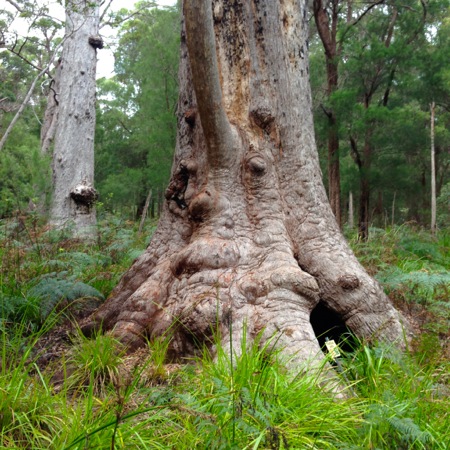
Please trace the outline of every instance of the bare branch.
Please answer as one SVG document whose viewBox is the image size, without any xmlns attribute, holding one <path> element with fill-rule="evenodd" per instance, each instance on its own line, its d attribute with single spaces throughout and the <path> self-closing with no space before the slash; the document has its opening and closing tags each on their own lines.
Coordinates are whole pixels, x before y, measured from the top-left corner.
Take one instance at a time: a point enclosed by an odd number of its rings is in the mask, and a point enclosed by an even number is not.
<svg viewBox="0 0 450 450">
<path fill-rule="evenodd" d="M 102 23 L 101 22 L 100 29 L 104 27 L 105 26 L 109 26 L 114 27 L 128 20 L 133 17 L 137 16 L 138 15 L 143 11 L 147 9 L 147 7 L 142 7 L 137 10 L 124 17 L 120 20 L 110 21 L 106 21 Z"/>
<path fill-rule="evenodd" d="M 99 23 L 102 23 L 104 17 L 108 11 L 111 5 L 113 0 L 109 0 L 99 19 Z M 103 5 L 105 2 L 102 3 L 102 4 Z"/>
<path fill-rule="evenodd" d="M 326 116 L 330 119 L 331 119 L 333 114 L 332 113 L 332 112 L 326 109 L 323 104 L 320 104 L 320 107 Z"/>
<path fill-rule="evenodd" d="M 23 12 L 24 12 L 23 8 L 20 7 L 17 3 L 12 0 L 5 0 L 9 3 L 18 11 L 22 13 Z"/>
<path fill-rule="evenodd" d="M 9 125 L 0 141 L 0 151 L 2 150 L 14 126 L 20 117 L 22 113 L 27 105 L 32 95 L 36 85 L 39 80 L 49 69 L 60 48 L 64 44 L 65 39 L 63 39 L 55 49 L 54 53 L 49 59 L 47 64 L 37 75 L 33 81 L 21 105 Z"/>
<path fill-rule="evenodd" d="M 342 34 L 340 41 L 342 42 L 344 39 L 346 35 L 350 30 L 353 27 L 359 23 L 366 14 L 370 12 L 370 10 L 379 5 L 384 4 L 385 0 L 376 0 L 367 7 L 367 8 L 362 14 L 352 21 L 347 23 L 347 27 L 345 31 Z"/>
<path fill-rule="evenodd" d="M 362 166 L 362 162 L 360 153 L 358 149 L 357 143 L 354 137 L 350 134 L 349 133 L 350 147 L 351 151 L 350 152 L 352 158 L 355 162 L 360 169 Z"/>
<path fill-rule="evenodd" d="M 23 47 L 23 44 L 19 50 L 20 51 L 16 51 L 14 45 L 12 48 L 8 49 L 9 51 L 21 59 L 36 70 L 40 71 L 43 69 L 32 62 L 26 58 L 21 54 L 21 51 Z"/>
<path fill-rule="evenodd" d="M 124 122 L 120 119 L 118 119 L 119 124 L 123 127 L 124 130 L 130 134 L 133 134 L 133 131 L 126 126 Z"/>
</svg>

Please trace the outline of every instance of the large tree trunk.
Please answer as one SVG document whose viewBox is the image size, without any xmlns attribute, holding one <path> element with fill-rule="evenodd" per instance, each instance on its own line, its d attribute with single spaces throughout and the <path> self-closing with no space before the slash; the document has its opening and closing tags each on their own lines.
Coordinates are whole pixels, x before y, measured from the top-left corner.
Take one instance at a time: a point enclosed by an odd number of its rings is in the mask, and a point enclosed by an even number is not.
<svg viewBox="0 0 450 450">
<path fill-rule="evenodd" d="M 99 14 L 98 1 L 66 0 L 66 38 L 59 67 L 59 91 L 56 95 L 58 103 L 58 118 L 53 156 L 53 195 L 50 215 L 52 224 L 57 227 L 63 227 L 73 223 L 75 234 L 79 236 L 90 235 L 96 223 L 96 217 L 94 204 L 97 195 L 94 186 L 94 153 L 96 76 L 96 49 L 101 47 L 101 42 L 98 37 L 99 23 Z"/>
<path fill-rule="evenodd" d="M 250 338 L 263 331 L 263 341 L 277 334 L 277 343 L 299 363 L 322 354 L 310 320 L 311 313 L 317 306 L 329 310 L 360 337 L 400 340 L 402 336 L 400 317 L 380 287 L 361 267 L 342 236 L 329 205 L 323 185 L 314 139 L 308 71 L 307 42 L 307 14 L 305 1 L 240 0 L 186 0 L 184 7 L 186 31 L 182 38 L 177 144 L 172 176 L 159 226 L 147 250 L 124 276 L 108 300 L 83 328 L 86 334 L 103 325 L 104 330 L 110 329 L 131 347 L 142 345 L 145 336 L 154 337 L 169 332 L 173 333 L 172 350 L 178 355 L 192 354 L 219 327 L 225 344 L 238 350 L 244 326 Z"/>
</svg>

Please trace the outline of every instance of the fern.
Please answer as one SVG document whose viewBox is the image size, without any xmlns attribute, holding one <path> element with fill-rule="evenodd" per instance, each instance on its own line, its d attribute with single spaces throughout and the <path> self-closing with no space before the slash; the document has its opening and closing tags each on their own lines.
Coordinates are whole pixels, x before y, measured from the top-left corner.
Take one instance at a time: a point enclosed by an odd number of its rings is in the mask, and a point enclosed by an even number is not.
<svg viewBox="0 0 450 450">
<path fill-rule="evenodd" d="M 387 418 L 387 421 L 395 432 L 399 435 L 400 440 L 406 443 L 411 444 L 419 443 L 426 444 L 432 441 L 432 437 L 430 433 L 426 431 L 422 431 L 418 425 L 409 417 L 403 418 L 398 417 L 394 416 L 394 417 Z"/>
<path fill-rule="evenodd" d="M 48 316 L 58 303 L 65 301 L 71 302 L 77 299 L 89 297 L 90 298 L 94 297 L 103 300 L 104 298 L 103 294 L 96 289 L 82 282 L 75 280 L 73 276 L 67 276 L 67 272 L 61 272 L 54 277 L 48 276 L 43 277 L 28 293 L 29 296 L 35 297 L 40 300 L 40 313 L 42 320 Z"/>
<path fill-rule="evenodd" d="M 95 266 L 99 266 L 104 267 L 111 263 L 111 258 L 97 253 L 95 254 L 89 254 L 82 252 L 64 252 L 59 255 L 58 259 L 69 265 L 75 273 L 83 273 L 87 269 Z"/>
<path fill-rule="evenodd" d="M 16 320 L 22 317 L 26 317 L 30 320 L 37 316 L 38 310 L 34 302 L 26 297 L 12 296 L 2 296 L 0 299 L 0 317 L 6 320 Z"/>
<path fill-rule="evenodd" d="M 139 249 L 132 249 L 127 252 L 127 255 L 130 260 L 134 260 L 141 256 L 144 251 L 145 250 Z"/>
<path fill-rule="evenodd" d="M 417 235 L 404 237 L 399 244 L 399 254 L 405 254 L 409 256 L 414 255 L 420 259 L 424 259 L 448 267 L 449 262 L 439 247 L 439 244 L 433 241 L 427 240 L 422 240 L 418 239 Z M 427 235 L 426 239 L 431 239 Z"/>
<path fill-rule="evenodd" d="M 418 297 L 422 297 L 426 300 L 430 300 L 438 287 L 445 287 L 450 285 L 450 272 L 431 272 L 424 270 L 417 270 L 407 273 L 405 273 L 401 268 L 392 268 L 376 274 L 376 278 L 390 291 L 408 288 L 414 293 L 418 294 Z"/>
</svg>

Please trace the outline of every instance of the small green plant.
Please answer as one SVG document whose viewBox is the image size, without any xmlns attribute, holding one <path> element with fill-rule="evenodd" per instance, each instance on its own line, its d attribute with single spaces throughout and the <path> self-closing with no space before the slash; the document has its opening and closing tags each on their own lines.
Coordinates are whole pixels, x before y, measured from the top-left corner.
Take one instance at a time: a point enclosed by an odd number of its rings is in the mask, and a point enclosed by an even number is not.
<svg viewBox="0 0 450 450">
<path fill-rule="evenodd" d="M 73 342 L 73 346 L 67 361 L 70 373 L 67 381 L 72 389 L 82 389 L 88 386 L 93 387 L 95 393 L 104 394 L 106 389 L 114 383 L 119 373 L 119 367 L 122 362 L 125 350 L 122 344 L 115 338 L 107 334 L 98 334 L 90 339 L 82 335 L 79 330 Z"/>
<path fill-rule="evenodd" d="M 44 448 L 50 440 L 50 436 L 58 430 L 61 424 L 61 419 L 50 385 L 48 375 L 42 372 L 37 365 L 34 350 L 35 345 L 42 333 L 31 334 L 25 322 L 14 326 L 14 333 L 10 328 L 7 332 L 0 330 L 0 437 L 0 448 Z"/>
<path fill-rule="evenodd" d="M 393 346 L 380 343 L 372 348 L 361 342 L 353 352 L 346 355 L 344 365 L 348 379 L 352 381 L 359 396 L 365 403 L 362 426 L 358 429 L 363 443 L 362 448 L 379 448 L 383 449 L 398 448 L 419 449 L 444 449 L 448 433 L 446 429 L 442 427 L 441 418 L 447 415 L 444 411 L 448 409 L 448 401 L 433 404 L 436 417 L 429 417 L 429 407 L 433 401 L 436 366 L 421 368 L 412 356 L 401 352 Z"/>
</svg>

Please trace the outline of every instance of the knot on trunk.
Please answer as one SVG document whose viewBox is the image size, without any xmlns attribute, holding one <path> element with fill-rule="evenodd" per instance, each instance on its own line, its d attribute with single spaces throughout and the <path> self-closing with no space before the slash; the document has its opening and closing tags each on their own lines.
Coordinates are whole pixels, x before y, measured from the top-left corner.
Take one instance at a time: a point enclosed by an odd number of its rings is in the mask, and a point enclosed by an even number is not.
<svg viewBox="0 0 450 450">
<path fill-rule="evenodd" d="M 250 113 L 250 117 L 256 125 L 260 128 L 264 130 L 270 135 L 272 129 L 272 125 L 275 119 L 270 110 L 266 107 L 260 107 L 253 109 Z"/>
<path fill-rule="evenodd" d="M 165 193 L 165 198 L 169 201 L 173 200 L 177 205 L 180 209 L 184 209 L 188 206 L 185 201 L 184 196 L 188 183 L 190 175 L 196 172 L 197 166 L 193 161 L 188 161 L 182 160 L 179 164 L 177 169 L 173 176 L 167 189 Z"/>
<path fill-rule="evenodd" d="M 210 189 L 211 190 L 206 190 L 201 192 L 194 197 L 189 206 L 189 213 L 192 220 L 196 222 L 202 222 L 206 220 L 212 213 L 214 209 L 215 203 L 215 199 L 214 192 Z"/>
<path fill-rule="evenodd" d="M 359 287 L 360 283 L 359 278 L 353 275 L 342 275 L 338 280 L 338 285 L 343 288 L 341 289 L 348 290 L 353 290 Z"/>
<path fill-rule="evenodd" d="M 267 164 L 264 158 L 260 155 L 253 153 L 247 158 L 247 163 L 246 161 L 247 166 L 254 175 L 263 175 L 267 170 Z"/>
<path fill-rule="evenodd" d="M 95 35 L 97 36 L 90 36 L 88 39 L 89 44 L 95 49 L 101 49 L 104 47 L 104 43 L 102 37 L 99 35 Z"/>
<path fill-rule="evenodd" d="M 196 115 L 197 111 L 195 108 L 191 108 L 185 112 L 184 117 L 185 120 L 188 125 L 193 128 L 195 124 L 196 119 Z"/>
<path fill-rule="evenodd" d="M 97 199 L 98 198 L 98 194 L 94 187 L 90 183 L 84 180 L 79 184 L 70 192 L 70 196 L 74 201 L 79 209 L 84 210 L 88 213 L 90 209 Z"/>
</svg>

